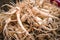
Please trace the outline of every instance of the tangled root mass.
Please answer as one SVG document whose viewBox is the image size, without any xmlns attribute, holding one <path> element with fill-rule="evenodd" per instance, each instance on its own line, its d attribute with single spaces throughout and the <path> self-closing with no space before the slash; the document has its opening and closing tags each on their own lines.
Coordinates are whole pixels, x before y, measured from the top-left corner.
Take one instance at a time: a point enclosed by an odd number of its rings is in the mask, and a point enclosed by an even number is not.
<svg viewBox="0 0 60 40">
<path fill-rule="evenodd" d="M 16 0 L 16 3 L 10 3 L 13 5 L 6 4 L 1 6 L 2 11 L 0 13 L 0 32 L 1 36 L 0 39 L 3 40 L 1 39 L 6 40 L 60 40 L 60 8 L 56 7 L 56 6 L 51 4 L 46 0 Z"/>
</svg>

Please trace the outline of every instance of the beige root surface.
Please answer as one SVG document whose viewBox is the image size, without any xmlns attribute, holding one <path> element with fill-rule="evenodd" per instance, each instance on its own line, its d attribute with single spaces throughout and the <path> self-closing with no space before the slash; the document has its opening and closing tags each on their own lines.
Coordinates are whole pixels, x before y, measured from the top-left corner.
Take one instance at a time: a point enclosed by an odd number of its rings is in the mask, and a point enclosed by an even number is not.
<svg viewBox="0 0 60 40">
<path fill-rule="evenodd" d="M 10 8 L 7 12 L 3 11 L 0 13 L 0 34 L 1 32 L 3 36 L 3 40 L 60 40 L 60 33 L 59 35 L 60 31 L 60 17 L 59 19 L 60 15 L 60 8 L 56 7 L 56 6 L 51 4 L 46 0 L 41 0 L 43 1 L 39 0 L 24 0 L 21 2 L 19 2 L 16 0 L 16 4 L 14 4 L 15 6 L 7 4 L 3 5 L 1 8 L 5 7 L 6 5 L 9 9 Z"/>
</svg>

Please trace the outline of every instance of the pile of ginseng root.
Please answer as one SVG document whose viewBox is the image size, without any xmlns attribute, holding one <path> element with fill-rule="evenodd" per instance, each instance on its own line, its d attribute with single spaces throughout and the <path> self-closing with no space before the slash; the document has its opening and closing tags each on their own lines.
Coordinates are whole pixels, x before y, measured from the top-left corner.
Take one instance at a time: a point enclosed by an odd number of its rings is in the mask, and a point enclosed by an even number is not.
<svg viewBox="0 0 60 40">
<path fill-rule="evenodd" d="M 1 8 L 0 12 L 1 10 L 0 15 L 0 40 L 60 40 L 60 8 L 59 8 L 56 6 L 52 4 L 50 4 L 48 0 L 25 0 L 19 1 L 21 0 L 16 0 L 16 3 L 11 3 L 11 6 L 10 4 L 6 4 L 1 6 Z"/>
</svg>

